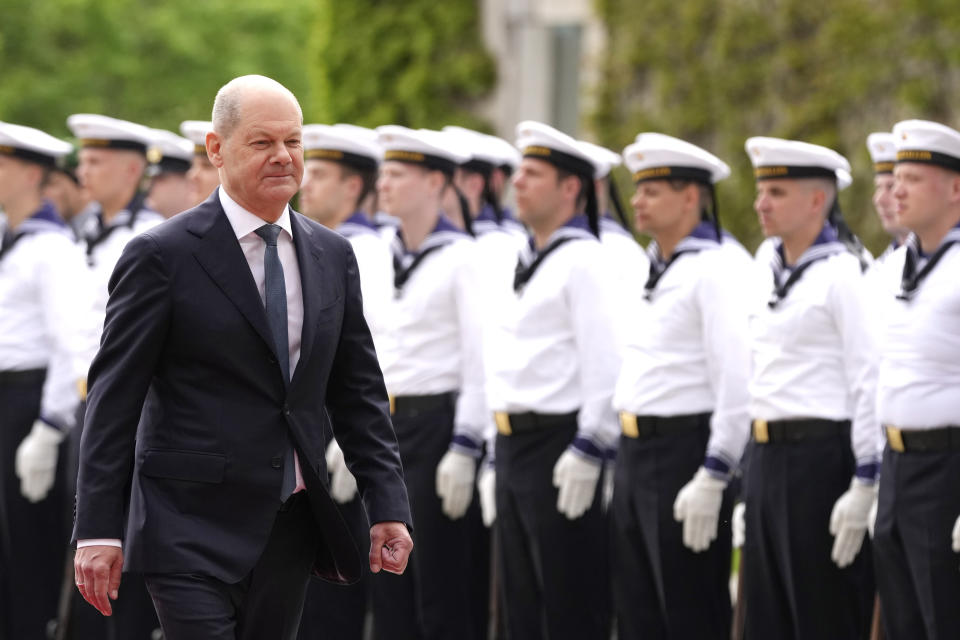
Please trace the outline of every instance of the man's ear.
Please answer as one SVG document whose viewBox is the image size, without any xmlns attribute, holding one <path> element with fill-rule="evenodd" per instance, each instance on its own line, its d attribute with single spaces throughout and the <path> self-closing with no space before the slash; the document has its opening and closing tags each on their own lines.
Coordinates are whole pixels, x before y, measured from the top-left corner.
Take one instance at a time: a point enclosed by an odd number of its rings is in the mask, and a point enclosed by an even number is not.
<svg viewBox="0 0 960 640">
<path fill-rule="evenodd" d="M 223 165 L 223 161 L 221 153 L 223 141 L 217 133 L 211 131 L 206 134 L 205 140 L 208 158 L 213 166 L 220 169 Z"/>
</svg>

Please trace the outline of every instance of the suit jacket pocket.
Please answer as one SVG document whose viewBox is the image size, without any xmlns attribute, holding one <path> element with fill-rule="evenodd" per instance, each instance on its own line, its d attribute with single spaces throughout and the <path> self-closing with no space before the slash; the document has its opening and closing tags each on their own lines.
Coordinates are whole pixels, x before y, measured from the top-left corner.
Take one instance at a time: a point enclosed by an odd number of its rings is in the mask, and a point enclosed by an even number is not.
<svg viewBox="0 0 960 640">
<path fill-rule="evenodd" d="M 223 481 L 226 463 L 226 456 L 222 454 L 172 450 L 146 450 L 139 469 L 143 475 L 160 478 L 210 483 L 219 483 Z"/>
</svg>

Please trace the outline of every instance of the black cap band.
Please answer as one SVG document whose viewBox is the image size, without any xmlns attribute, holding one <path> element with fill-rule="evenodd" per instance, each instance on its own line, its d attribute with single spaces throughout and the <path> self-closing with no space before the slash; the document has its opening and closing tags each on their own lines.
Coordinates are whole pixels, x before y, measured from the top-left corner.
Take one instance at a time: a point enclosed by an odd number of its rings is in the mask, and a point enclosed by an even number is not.
<svg viewBox="0 0 960 640">
<path fill-rule="evenodd" d="M 451 160 L 438 156 L 415 151 L 395 150 L 387 150 L 384 154 L 384 161 L 395 161 L 421 165 L 427 167 L 428 169 L 440 171 L 449 176 L 453 176 L 457 164 Z"/>
<path fill-rule="evenodd" d="M 191 162 L 183 159 L 165 156 L 163 156 L 159 162 L 153 163 L 153 166 L 157 168 L 155 173 L 187 173 L 191 166 Z"/>
<path fill-rule="evenodd" d="M 901 150 L 897 152 L 897 163 L 906 162 L 929 164 L 936 165 L 953 171 L 960 172 L 960 158 L 934 151 L 918 150 Z"/>
<path fill-rule="evenodd" d="M 707 170 L 699 168 L 684 166 L 666 166 L 662 167 L 653 167 L 637 171 L 633 173 L 633 178 L 635 183 L 651 180 L 672 180 L 677 179 L 690 180 L 710 185 L 712 184 L 712 173 Z"/>
<path fill-rule="evenodd" d="M 130 150 L 139 152 L 145 154 L 148 147 L 144 143 L 130 140 L 113 140 L 93 138 L 84 138 L 79 140 L 79 143 L 82 148 L 103 148 L 123 150 Z"/>
<path fill-rule="evenodd" d="M 345 164 L 360 170 L 376 170 L 378 166 L 377 162 L 374 158 L 360 154 L 333 149 L 310 149 L 304 152 L 305 159 L 315 159 L 326 160 Z"/>
<path fill-rule="evenodd" d="M 559 168 L 581 176 L 586 177 L 592 180 L 595 172 L 593 164 L 582 158 L 544 146 L 532 145 L 524 148 L 522 153 L 524 157 L 534 158 L 548 162 Z"/>
<path fill-rule="evenodd" d="M 761 166 L 754 169 L 755 180 L 780 179 L 807 178 L 827 178 L 836 180 L 836 174 L 834 170 L 819 166 L 801 166 L 774 165 L 770 166 Z"/>
<path fill-rule="evenodd" d="M 474 158 L 460 165 L 460 169 L 479 174 L 485 177 L 490 175 L 495 167 L 492 163 Z"/>
<path fill-rule="evenodd" d="M 56 168 L 56 158 L 45 154 L 30 150 L 12 146 L 0 145 L 0 154 L 17 158 L 37 164 L 45 167 L 52 168 Z"/>
</svg>

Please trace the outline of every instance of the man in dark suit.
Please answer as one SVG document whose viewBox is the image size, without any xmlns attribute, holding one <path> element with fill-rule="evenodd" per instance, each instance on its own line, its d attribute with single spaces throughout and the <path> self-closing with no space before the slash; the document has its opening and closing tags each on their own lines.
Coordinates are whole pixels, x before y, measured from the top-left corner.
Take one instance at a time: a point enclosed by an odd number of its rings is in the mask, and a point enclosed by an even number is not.
<svg viewBox="0 0 960 640">
<path fill-rule="evenodd" d="M 303 172 L 302 113 L 295 97 L 279 83 L 257 75 L 232 80 L 217 93 L 207 147 L 211 162 L 219 169 L 222 185 L 205 203 L 130 241 L 113 274 L 101 348 L 91 367 L 78 480 L 76 523 L 76 582 L 83 596 L 106 616 L 117 597 L 122 568 L 143 573 L 167 639 L 295 638 L 310 573 L 347 584 L 360 576 L 360 554 L 326 488 L 324 421 L 329 419 L 360 489 L 371 522 L 370 571 L 403 572 L 413 544 L 408 532 L 411 520 L 385 389 L 362 308 L 357 264 L 348 241 L 290 210 L 288 203 L 299 187 Z"/>
</svg>

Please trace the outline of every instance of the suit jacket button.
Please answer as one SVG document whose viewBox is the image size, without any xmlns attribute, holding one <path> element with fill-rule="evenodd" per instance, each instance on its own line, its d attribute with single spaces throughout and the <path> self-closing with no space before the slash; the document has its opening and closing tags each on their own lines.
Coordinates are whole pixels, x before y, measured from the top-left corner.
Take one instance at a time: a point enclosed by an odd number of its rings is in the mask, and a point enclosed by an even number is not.
<svg viewBox="0 0 960 640">
<path fill-rule="evenodd" d="M 276 456 L 271 459 L 271 467 L 275 469 L 280 469 L 282 465 L 282 459 L 280 456 Z"/>
</svg>

